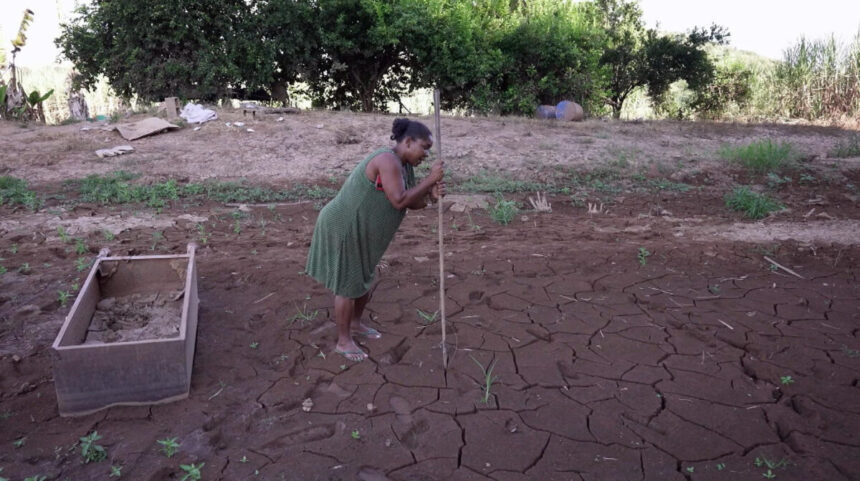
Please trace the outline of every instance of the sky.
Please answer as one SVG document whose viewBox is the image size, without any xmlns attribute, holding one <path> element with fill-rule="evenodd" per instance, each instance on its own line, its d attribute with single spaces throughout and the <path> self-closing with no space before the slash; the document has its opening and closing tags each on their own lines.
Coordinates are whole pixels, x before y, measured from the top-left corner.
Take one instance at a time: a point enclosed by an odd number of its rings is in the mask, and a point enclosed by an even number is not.
<svg viewBox="0 0 860 481">
<path fill-rule="evenodd" d="M 860 29 L 860 0 L 728 0 L 640 0 L 646 26 L 653 27 L 659 23 L 660 30 L 683 32 L 695 26 L 709 26 L 712 22 L 727 27 L 731 34 L 730 45 L 774 59 L 781 59 L 783 51 L 803 35 L 809 38 L 825 38 L 832 34 L 844 42 L 851 41 Z M 59 33 L 59 22 L 69 18 L 77 0 L 0 0 L 4 2 L 16 3 L 16 7 L 6 8 L 0 20 L 1 41 L 8 52 L 11 41 L 16 32 L 24 9 L 29 8 L 35 12 L 35 19 L 28 32 L 28 44 L 18 55 L 18 65 L 33 66 L 55 63 L 58 53 L 52 41 Z"/>
</svg>

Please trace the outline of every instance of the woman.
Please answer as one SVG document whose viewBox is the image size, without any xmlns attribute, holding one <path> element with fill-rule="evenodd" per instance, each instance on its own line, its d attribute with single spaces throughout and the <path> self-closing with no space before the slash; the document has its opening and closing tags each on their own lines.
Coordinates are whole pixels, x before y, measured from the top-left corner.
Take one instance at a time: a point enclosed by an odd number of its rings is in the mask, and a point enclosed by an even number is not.
<svg viewBox="0 0 860 481">
<path fill-rule="evenodd" d="M 393 148 L 380 149 L 372 153 L 354 169 L 335 198 L 322 209 L 316 223 L 306 268 L 307 273 L 333 292 L 338 339 L 335 351 L 353 361 L 363 361 L 368 355 L 354 342 L 353 334 L 375 339 L 382 337 L 379 332 L 361 321 L 362 314 L 368 301 L 376 267 L 404 217 L 406 209 L 419 209 L 427 206 L 426 197 L 436 202 L 444 194 L 443 175 L 443 162 L 437 161 L 433 164 L 428 175 L 416 186 L 413 169 L 425 159 L 433 143 L 430 130 L 422 123 L 398 117 L 393 123 L 391 139 L 397 142 Z"/>
</svg>

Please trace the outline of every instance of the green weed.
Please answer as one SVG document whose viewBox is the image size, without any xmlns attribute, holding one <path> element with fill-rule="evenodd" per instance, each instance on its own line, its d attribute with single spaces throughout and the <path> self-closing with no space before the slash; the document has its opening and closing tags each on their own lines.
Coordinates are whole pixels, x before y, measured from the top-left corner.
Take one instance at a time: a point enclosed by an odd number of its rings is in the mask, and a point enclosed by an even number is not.
<svg viewBox="0 0 860 481">
<path fill-rule="evenodd" d="M 844 354 L 849 357 L 852 358 L 860 357 L 860 350 L 851 349 L 846 345 L 842 345 L 841 349 Z"/>
<path fill-rule="evenodd" d="M 732 192 L 727 194 L 724 198 L 725 203 L 727 207 L 735 211 L 743 212 L 745 216 L 751 219 L 759 219 L 765 217 L 771 212 L 783 209 L 782 204 L 766 195 L 753 192 L 746 186 L 734 188 Z"/>
<path fill-rule="evenodd" d="M 58 236 L 63 243 L 67 243 L 71 240 L 67 233 L 64 227 L 62 226 L 58 226 L 57 228 L 57 232 Z"/>
<path fill-rule="evenodd" d="M 249 344 L 249 347 L 252 349 L 257 349 L 259 346 L 259 342 L 255 341 Z"/>
<path fill-rule="evenodd" d="M 95 444 L 95 441 L 103 438 L 95 431 L 86 436 L 80 438 L 81 454 L 85 464 L 92 462 L 99 462 L 107 458 L 106 450 L 101 445 Z"/>
<path fill-rule="evenodd" d="M 787 176 L 783 177 L 773 172 L 768 172 L 766 176 L 766 182 L 769 188 L 774 190 L 778 190 L 783 187 L 783 186 L 792 182 L 791 178 Z"/>
<path fill-rule="evenodd" d="M 83 239 L 77 238 L 75 240 L 75 251 L 77 255 L 82 255 L 88 252 L 88 248 L 86 244 Z"/>
<path fill-rule="evenodd" d="M 505 200 L 501 197 L 499 197 L 495 205 L 489 209 L 489 213 L 492 220 L 501 225 L 507 225 L 512 221 L 519 210 L 515 201 L 509 200 Z"/>
<path fill-rule="evenodd" d="M 637 254 L 637 258 L 640 265 L 644 267 L 647 263 L 647 258 L 652 255 L 645 247 L 639 247 Z"/>
<path fill-rule="evenodd" d="M 202 245 L 207 245 L 210 234 L 207 233 L 204 225 L 202 224 L 197 224 L 197 227 L 198 235 Z"/>
<path fill-rule="evenodd" d="M 471 359 L 480 367 L 484 379 L 482 388 L 483 396 L 480 401 L 485 404 L 488 403 L 491 392 L 492 385 L 499 377 L 491 375 L 496 364 L 495 360 L 486 368 L 476 359 L 470 355 Z"/>
<path fill-rule="evenodd" d="M 114 477 L 119 478 L 122 476 L 122 471 L 123 467 L 121 466 L 113 465 L 110 467 L 111 471 L 109 477 L 112 478 Z"/>
<path fill-rule="evenodd" d="M 63 290 L 57 291 L 58 293 L 58 302 L 59 300 L 61 306 L 65 307 L 67 303 L 71 296 L 70 292 Z"/>
<path fill-rule="evenodd" d="M 27 274 L 31 273 L 31 269 L 29 263 L 24 262 L 18 269 L 18 272 L 22 274 Z"/>
<path fill-rule="evenodd" d="M 780 381 L 782 385 L 789 385 L 794 383 L 795 382 L 791 375 L 780 376 Z"/>
<path fill-rule="evenodd" d="M 351 438 L 355 440 L 360 440 L 361 438 L 360 432 L 358 429 L 351 431 Z"/>
<path fill-rule="evenodd" d="M 431 325 L 437 321 L 437 317 L 440 311 L 437 310 L 431 314 L 420 309 L 416 309 L 420 319 L 420 323 L 424 326 L 428 326 Z"/>
<path fill-rule="evenodd" d="M 300 310 L 296 305 L 297 313 L 286 321 L 291 324 L 298 320 L 303 324 L 307 321 L 312 321 L 316 318 L 318 314 L 318 310 L 314 310 L 312 313 L 305 304 Z"/>
<path fill-rule="evenodd" d="M 89 268 L 91 262 L 89 258 L 83 257 L 78 257 L 80 258 L 76 259 L 75 266 L 77 271 L 80 272 L 85 270 Z"/>
<path fill-rule="evenodd" d="M 37 196 L 35 192 L 28 189 L 28 185 L 26 181 L 8 176 L 0 176 L 0 205 L 8 204 L 11 205 L 22 205 L 32 210 L 37 210 L 42 206 L 43 200 Z"/>
<path fill-rule="evenodd" d="M 199 481 L 202 476 L 200 470 L 206 463 L 202 463 L 198 466 L 194 464 L 186 465 L 180 465 L 180 467 L 185 473 L 180 479 L 180 481 L 185 481 L 189 480 L 194 481 Z"/>
<path fill-rule="evenodd" d="M 794 151 L 794 147 L 789 142 L 775 142 L 769 139 L 765 139 L 738 146 L 725 146 L 719 151 L 719 155 L 726 160 L 739 164 L 751 172 L 760 174 L 769 171 L 778 171 L 789 166 L 797 156 Z"/>
<path fill-rule="evenodd" d="M 155 231 L 150 235 L 152 236 L 152 240 L 151 251 L 154 251 L 160 242 L 164 240 L 164 236 L 163 232 L 159 231 Z"/>
<path fill-rule="evenodd" d="M 12 244 L 9 249 L 10 253 L 14 255 L 18 253 L 19 249 L 19 248 L 18 244 Z"/>
<path fill-rule="evenodd" d="M 9 271 L 8 270 L 5 266 L 0 265 L 0 275 L 2 275 Z"/>
<path fill-rule="evenodd" d="M 12 443 L 15 448 L 20 448 L 24 446 L 26 442 L 26 436 L 22 436 L 24 437 L 19 438 Z"/>
<path fill-rule="evenodd" d="M 177 451 L 181 444 L 177 442 L 177 437 L 167 438 L 156 441 L 161 447 L 161 451 L 166 457 L 171 458 Z"/>
<path fill-rule="evenodd" d="M 107 230 L 103 230 L 102 233 L 104 240 L 109 241 L 110 241 L 114 240 L 115 236 L 114 235 L 111 231 Z"/>
</svg>

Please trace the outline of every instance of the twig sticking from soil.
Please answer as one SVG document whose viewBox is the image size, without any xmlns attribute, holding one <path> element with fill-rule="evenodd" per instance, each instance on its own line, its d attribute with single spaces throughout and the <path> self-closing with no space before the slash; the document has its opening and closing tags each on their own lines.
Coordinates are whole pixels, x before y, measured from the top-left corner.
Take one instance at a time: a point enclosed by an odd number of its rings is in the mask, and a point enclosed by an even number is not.
<svg viewBox="0 0 860 481">
<path fill-rule="evenodd" d="M 724 321 L 718 319 L 718 321 L 727 327 L 731 330 L 734 330 L 734 328 L 730 325 Z"/>
<path fill-rule="evenodd" d="M 274 292 L 273 292 L 255 301 L 254 304 L 257 304 L 267 299 L 276 293 Z"/>
<path fill-rule="evenodd" d="M 773 265 L 783 270 L 788 273 L 797 277 L 801 279 L 805 279 L 805 278 L 796 272 L 778 263 L 767 256 L 764 256 L 764 259 L 769 262 Z"/>
</svg>

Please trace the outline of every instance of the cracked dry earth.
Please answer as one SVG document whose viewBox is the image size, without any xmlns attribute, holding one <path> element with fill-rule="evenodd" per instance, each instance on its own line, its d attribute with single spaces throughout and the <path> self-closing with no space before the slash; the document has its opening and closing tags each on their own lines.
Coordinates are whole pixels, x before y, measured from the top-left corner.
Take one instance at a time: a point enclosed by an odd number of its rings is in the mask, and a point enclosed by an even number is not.
<svg viewBox="0 0 860 481">
<path fill-rule="evenodd" d="M 361 342 L 371 359 L 354 364 L 331 352 L 335 342 L 330 299 L 324 289 L 301 275 L 316 213 L 310 203 L 253 209 L 238 236 L 229 210 L 213 205 L 193 207 L 212 235 L 198 252 L 200 308 L 196 355 L 190 398 L 169 404 L 139 407 L 115 407 L 83 417 L 59 418 L 47 351 L 68 308 L 59 306 L 55 292 L 68 280 L 74 258 L 57 238 L 7 234 L 3 243 L 17 242 L 35 272 L 25 275 L 9 271 L 3 278 L 0 425 L 2 475 L 14 480 L 40 474 L 59 480 L 108 479 L 110 465 L 123 465 L 122 479 L 159 481 L 181 478 L 180 464 L 203 463 L 203 480 L 759 480 L 768 475 L 781 480 L 848 480 L 860 478 L 860 370 L 858 250 L 856 243 L 801 243 L 790 240 L 758 244 L 680 234 L 673 218 L 639 216 L 653 199 L 629 198 L 606 215 L 591 216 L 557 197 L 552 213 L 527 213 L 505 227 L 492 223 L 484 211 L 445 214 L 449 367 L 442 369 L 439 322 L 428 325 L 416 312 L 438 309 L 435 212 L 410 212 L 384 261 L 368 316 L 384 337 Z M 709 226 L 746 225 L 736 217 L 712 212 L 721 199 L 681 194 L 661 201 L 678 218 L 706 215 Z M 150 253 L 154 229 L 136 225 L 106 243 L 99 232 L 82 233 L 93 254 L 105 243 L 117 254 Z M 180 253 L 198 234 L 195 222 L 181 219 L 177 208 L 157 250 Z M 96 429 L 109 456 L 106 462 L 82 464 L 77 439 Z M 175 437 L 182 446 L 172 459 L 160 454 L 156 440 Z M 488 403 L 481 402 L 482 364 L 494 370 Z M 763 254 L 800 274 L 804 280 L 767 267 Z M 816 219 L 804 220 L 799 211 L 782 220 L 815 229 Z M 845 204 L 831 214 L 856 220 L 857 207 Z M 106 208 L 63 213 L 63 219 L 92 216 Z M 650 252 L 641 264 L 637 254 L 642 246 Z"/>
</svg>

